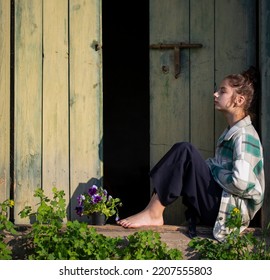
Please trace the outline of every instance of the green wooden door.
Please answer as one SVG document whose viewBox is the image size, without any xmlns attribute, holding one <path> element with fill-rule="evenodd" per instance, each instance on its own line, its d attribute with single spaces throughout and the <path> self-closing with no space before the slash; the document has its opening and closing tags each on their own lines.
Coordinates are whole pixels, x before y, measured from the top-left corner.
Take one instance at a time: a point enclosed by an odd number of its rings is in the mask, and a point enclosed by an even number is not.
<svg viewBox="0 0 270 280">
<path fill-rule="evenodd" d="M 186 141 L 193 143 L 205 158 L 213 155 L 217 138 L 226 126 L 222 116 L 214 111 L 213 94 L 215 84 L 219 85 L 223 77 L 230 73 L 239 72 L 252 65 L 256 65 L 256 0 L 250 0 L 172 0 L 168 1 L 158 0 L 150 0 L 150 44 L 192 43 L 202 44 L 202 48 L 184 49 L 180 50 L 180 76 L 175 79 L 175 49 L 165 50 L 150 49 L 150 140 L 151 150 L 150 161 L 152 167 L 164 155 L 175 142 Z M 182 224 L 184 220 L 184 208 L 180 199 L 167 208 L 164 215 L 166 224 Z"/>
</svg>

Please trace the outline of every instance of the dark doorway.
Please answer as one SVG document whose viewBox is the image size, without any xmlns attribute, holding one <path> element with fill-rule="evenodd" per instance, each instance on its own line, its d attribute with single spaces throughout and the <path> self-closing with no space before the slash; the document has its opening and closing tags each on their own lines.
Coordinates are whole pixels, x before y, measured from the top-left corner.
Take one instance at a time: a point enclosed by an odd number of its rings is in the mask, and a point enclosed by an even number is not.
<svg viewBox="0 0 270 280">
<path fill-rule="evenodd" d="M 133 1 L 126 4 L 126 1 L 103 1 L 102 7 L 103 57 L 103 96 L 104 124 L 103 149 L 104 171 L 104 186 L 110 190 L 114 196 L 120 197 L 123 202 L 123 206 L 120 211 L 120 217 L 123 218 L 140 210 L 145 207 L 149 199 L 150 190 L 149 183 L 149 103 L 149 14 L 148 1 Z"/>
</svg>

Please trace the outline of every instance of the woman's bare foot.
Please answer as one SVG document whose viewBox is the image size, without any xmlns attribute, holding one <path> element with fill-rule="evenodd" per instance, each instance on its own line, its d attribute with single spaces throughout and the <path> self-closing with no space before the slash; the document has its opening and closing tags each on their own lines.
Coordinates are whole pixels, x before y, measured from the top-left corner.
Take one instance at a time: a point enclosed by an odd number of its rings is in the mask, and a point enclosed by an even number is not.
<svg viewBox="0 0 270 280">
<path fill-rule="evenodd" d="M 163 212 L 165 208 L 160 202 L 158 197 L 157 194 L 154 194 L 151 199 L 147 207 L 142 211 L 134 215 L 124 219 L 118 221 L 117 224 L 122 226 L 126 228 L 137 228 L 145 226 L 160 226 L 164 224 L 163 216 Z"/>
<path fill-rule="evenodd" d="M 137 228 L 145 226 L 160 226 L 164 224 L 163 217 L 153 217 L 148 209 L 146 209 L 141 212 L 139 212 L 139 213 L 124 219 L 118 221 L 117 223 L 122 226 L 126 228 Z"/>
</svg>

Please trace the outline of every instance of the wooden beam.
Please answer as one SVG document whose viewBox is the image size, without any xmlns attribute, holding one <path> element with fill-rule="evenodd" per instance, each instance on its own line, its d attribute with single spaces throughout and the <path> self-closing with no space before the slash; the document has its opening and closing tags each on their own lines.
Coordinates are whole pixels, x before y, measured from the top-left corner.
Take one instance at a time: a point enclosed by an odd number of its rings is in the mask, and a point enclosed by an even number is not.
<svg viewBox="0 0 270 280">
<path fill-rule="evenodd" d="M 95 46 L 102 46 L 101 27 L 101 1 L 97 0 L 90 1 L 72 0 L 70 2 L 70 103 L 70 185 L 71 201 L 70 207 L 71 219 L 78 218 L 74 210 L 77 203 L 76 197 L 90 186 L 94 182 L 101 179 L 103 175 L 102 140 L 103 133 L 102 88 L 102 53 L 100 49 Z"/>
<path fill-rule="evenodd" d="M 10 109 L 10 2 L 5 0 L 0 0 L 0 203 L 9 197 L 10 173 Z"/>
<path fill-rule="evenodd" d="M 41 187 L 41 132 L 42 86 L 42 1 L 28 0 L 22 1 L 15 1 L 15 13 L 16 17 L 15 24 L 15 152 L 14 156 L 15 190 L 15 204 L 14 213 L 15 223 L 27 222 L 20 219 L 18 213 L 23 209 L 25 205 L 30 205 L 35 209 L 37 200 L 32 198 L 37 187 Z"/>
<path fill-rule="evenodd" d="M 259 3 L 259 25 L 260 38 L 259 47 L 260 61 L 261 83 L 261 132 L 262 144 L 264 148 L 265 179 L 266 186 L 265 187 L 265 194 L 264 203 L 262 211 L 262 224 L 265 228 L 270 221 L 270 209 L 269 205 L 270 201 L 270 140 L 270 106 L 269 108 L 270 100 L 270 36 L 269 22 L 270 6 L 270 2 L 267 0 L 260 0 Z"/>
<path fill-rule="evenodd" d="M 69 91 L 69 85 L 68 68 L 69 64 L 68 35 L 68 4 L 66 0 L 47 0 L 43 2 L 43 45 L 44 51 L 43 74 L 43 154 L 42 158 L 43 178 L 43 188 L 47 195 L 51 195 L 53 186 L 60 190 L 64 190 L 66 199 L 69 200 Z"/>
</svg>

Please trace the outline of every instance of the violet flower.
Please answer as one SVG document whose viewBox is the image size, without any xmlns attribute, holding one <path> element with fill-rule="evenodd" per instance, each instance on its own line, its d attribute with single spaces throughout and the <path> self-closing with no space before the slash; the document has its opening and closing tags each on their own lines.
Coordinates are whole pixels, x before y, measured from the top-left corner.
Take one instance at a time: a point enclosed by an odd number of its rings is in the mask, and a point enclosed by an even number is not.
<svg viewBox="0 0 270 280">
<path fill-rule="evenodd" d="M 92 201 L 94 204 L 99 203 L 102 199 L 102 197 L 100 195 L 96 194 L 95 193 L 92 197 Z"/>
<path fill-rule="evenodd" d="M 95 195 L 98 189 L 99 188 L 95 185 L 93 185 L 93 186 L 89 188 L 88 193 L 91 197 L 92 196 Z"/>
<path fill-rule="evenodd" d="M 85 196 L 81 194 L 81 195 L 78 196 L 77 199 L 79 206 L 82 206 L 83 204 L 84 199 L 85 201 Z"/>
<path fill-rule="evenodd" d="M 83 207 L 81 206 L 77 206 L 75 209 L 77 215 L 82 216 L 83 212 Z"/>
</svg>

